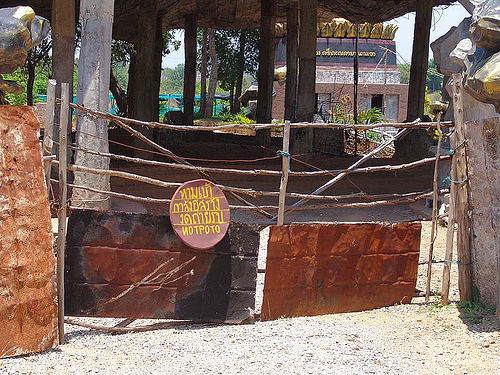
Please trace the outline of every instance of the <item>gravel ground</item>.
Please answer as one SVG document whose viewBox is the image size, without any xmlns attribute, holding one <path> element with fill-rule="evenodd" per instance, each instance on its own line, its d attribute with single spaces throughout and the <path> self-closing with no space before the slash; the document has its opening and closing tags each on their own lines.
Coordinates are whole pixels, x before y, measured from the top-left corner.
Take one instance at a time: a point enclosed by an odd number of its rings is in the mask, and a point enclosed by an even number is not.
<svg viewBox="0 0 500 375">
<path fill-rule="evenodd" d="M 417 298 L 409 305 L 400 305 L 364 312 L 286 319 L 240 326 L 214 325 L 192 325 L 161 329 L 155 331 L 117 335 L 66 325 L 66 346 L 41 354 L 0 360 L 0 374 L 265 374 L 500 374 L 500 322 L 498 318 L 481 310 L 468 315 L 458 310 L 454 302 L 448 307 L 438 307 L 437 298 L 426 304 L 422 298 Z M 438 234 L 436 259 L 443 255 L 445 230 L 441 228 Z M 424 223 L 422 260 L 427 252 L 430 224 Z M 435 266 L 434 271 L 433 290 L 439 290 L 441 267 Z M 81 319 L 80 321 L 111 325 L 119 320 L 107 319 Z M 452 274 L 452 300 L 457 300 L 456 267 Z M 425 269 L 422 265 L 419 270 L 419 287 L 423 289 Z M 261 300 L 262 278 L 260 275 L 257 300 Z M 154 321 L 135 321 L 134 325 L 148 324 Z M 260 258 L 260 269 L 264 265 Z"/>
</svg>

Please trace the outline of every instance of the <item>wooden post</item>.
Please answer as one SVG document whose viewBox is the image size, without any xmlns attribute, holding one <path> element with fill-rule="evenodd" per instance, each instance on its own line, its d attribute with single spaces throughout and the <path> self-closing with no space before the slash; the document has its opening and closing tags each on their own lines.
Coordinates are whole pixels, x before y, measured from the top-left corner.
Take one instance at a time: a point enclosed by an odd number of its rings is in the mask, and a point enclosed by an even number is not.
<svg viewBox="0 0 500 375">
<path fill-rule="evenodd" d="M 432 267 L 434 244 L 437 234 L 438 195 L 438 186 L 439 166 L 440 154 L 442 139 L 442 133 L 440 125 L 441 116 L 439 113 L 438 118 L 438 124 L 437 128 L 439 135 L 437 148 L 436 153 L 436 159 L 434 168 L 433 187 L 433 200 L 432 221 L 431 234 L 430 239 L 428 260 L 427 275 L 426 285 L 425 300 L 427 302 L 429 302 L 430 292 L 431 287 Z"/>
<path fill-rule="evenodd" d="M 416 2 L 417 7 L 416 12 L 412 58 L 410 71 L 409 94 L 408 99 L 407 119 L 412 121 L 423 116 L 424 112 L 426 77 L 428 65 L 430 33 L 432 18 L 433 0 L 421 0 Z"/>
<path fill-rule="evenodd" d="M 46 156 L 52 155 L 53 146 L 54 128 L 55 104 L 56 81 L 50 78 L 47 85 L 47 97 L 45 118 L 45 122 L 43 144 L 43 155 Z M 50 180 L 51 176 L 51 165 L 52 165 L 50 161 L 46 161 L 44 165 L 44 170 L 46 182 L 48 196 L 50 199 L 50 190 L 51 184 Z"/>
<path fill-rule="evenodd" d="M 446 247 L 445 252 L 442 282 L 441 293 L 441 304 L 446 306 L 449 302 L 450 279 L 451 265 L 453 257 L 453 251 L 455 228 L 455 213 L 457 198 L 457 188 L 456 184 L 451 183 L 450 188 L 450 192 L 448 216 L 448 223 L 446 239 Z M 451 180 L 457 180 L 457 161 L 455 152 L 452 156 L 452 162 L 450 176 Z M 453 137 L 450 138 L 450 145 L 451 149 L 455 149 L 458 145 L 457 140 L 458 139 L 457 132 L 454 132 Z"/>
<path fill-rule="evenodd" d="M 470 223 L 468 201 L 468 187 L 467 164 L 466 148 L 465 146 L 455 150 L 456 162 L 456 179 L 450 183 L 456 184 L 457 195 L 457 199 L 455 208 L 456 220 L 458 224 L 457 245 L 459 280 L 460 301 L 472 301 L 473 297 L 472 292 L 471 261 L 470 242 Z M 462 88 L 462 74 L 453 74 L 453 97 L 456 140 L 458 143 L 465 142 L 465 133 L 463 113 Z"/>
<path fill-rule="evenodd" d="M 184 110 L 185 120 L 187 125 L 193 125 L 196 77 L 196 61 L 197 39 L 197 34 L 196 19 L 194 14 L 185 15 L 185 36 L 184 34 L 185 53 L 184 88 L 183 87 Z"/>
<path fill-rule="evenodd" d="M 82 38 L 79 63 L 77 102 L 84 107 L 104 112 L 108 112 L 111 56 L 111 47 L 114 7 L 114 0 L 81 0 L 80 7 L 82 30 Z M 81 111 L 77 111 L 77 123 L 76 142 L 79 147 L 104 152 L 109 151 L 108 136 L 108 124 L 106 120 L 90 117 Z M 73 189 L 72 196 L 72 204 L 81 207 L 105 210 L 109 205 L 109 201 L 106 195 L 78 189 Z M 89 187 L 109 192 L 109 176 L 94 176 L 78 172 L 73 175 L 75 184 Z M 109 169 L 109 159 L 88 154 L 82 151 L 77 151 L 75 155 L 75 164 L 102 169 Z"/>
<path fill-rule="evenodd" d="M 272 117 L 272 97 L 274 72 L 275 16 L 275 0 L 261 0 L 261 17 L 260 30 L 259 53 L 259 69 L 257 73 L 258 87 L 258 99 L 257 104 L 256 119 L 258 123 L 271 123 Z M 256 132 L 256 136 L 257 142 L 261 145 L 268 146 L 270 143 L 270 130 L 260 130 Z"/>
<path fill-rule="evenodd" d="M 287 9 L 287 42 L 286 46 L 287 58 L 287 65 L 285 93 L 285 119 L 293 122 L 295 121 L 295 117 L 297 102 L 297 95 L 298 51 L 298 10 L 296 6 L 294 6 Z"/>
<path fill-rule="evenodd" d="M 278 212 L 277 225 L 283 225 L 284 223 L 285 202 L 288 179 L 288 175 L 290 166 L 289 141 L 290 133 L 290 121 L 286 120 L 283 133 L 283 139 L 282 162 L 282 171 L 280 187 L 279 204 Z"/>
<path fill-rule="evenodd" d="M 134 102 L 132 105 L 133 111 L 130 115 L 138 119 L 146 121 L 157 121 L 158 119 L 154 118 L 155 108 L 158 104 L 158 92 L 156 92 L 157 71 L 156 71 L 158 29 L 157 26 L 158 20 L 155 0 L 141 0 L 141 7 L 138 18 L 138 27 L 135 45 L 136 51 L 134 75 L 133 73 L 135 95 L 133 97 Z M 147 129 L 140 129 L 142 131 Z"/>
<path fill-rule="evenodd" d="M 51 24 L 52 46 L 52 65 L 53 77 L 57 83 L 55 95 L 60 98 L 61 92 L 60 83 L 65 82 L 69 84 L 71 99 L 73 95 L 74 50 L 75 48 L 75 14 L 76 16 L 75 4 L 76 0 L 52 0 L 52 15 Z M 60 122 L 60 112 L 56 106 L 55 119 L 56 124 Z M 59 127 L 54 127 L 54 138 L 58 139 Z M 68 122 L 67 127 L 71 132 L 71 127 Z M 71 120 L 71 116 L 66 116 L 69 122 Z"/>
<path fill-rule="evenodd" d="M 299 63 L 298 89 L 296 119 L 299 122 L 313 122 L 315 108 L 316 59 L 317 18 L 317 0 L 301 0 L 300 5 L 300 32 L 298 53 Z M 298 153 L 311 152 L 313 148 L 313 141 L 314 131 L 311 129 L 297 129 L 293 131 L 291 139 L 291 147 L 292 153 Z"/>
<path fill-rule="evenodd" d="M 70 95 L 69 84 L 62 82 L 61 87 L 62 102 L 61 107 L 61 120 L 59 138 L 59 198 L 60 206 L 58 216 L 58 235 L 57 258 L 57 274 L 58 296 L 58 322 L 59 344 L 64 344 L 64 269 L 65 257 L 66 235 L 67 201 L 67 127 L 68 121 L 67 117 L 69 113 L 69 97 Z"/>
<path fill-rule="evenodd" d="M 354 101 L 353 105 L 354 113 L 354 123 L 358 125 L 358 94 L 359 72 L 359 26 L 356 22 L 355 27 L 355 31 L 356 35 L 355 44 L 354 67 Z M 357 155 L 358 151 L 358 146 L 357 141 L 358 133 L 355 129 L 354 136 L 354 154 Z"/>
</svg>

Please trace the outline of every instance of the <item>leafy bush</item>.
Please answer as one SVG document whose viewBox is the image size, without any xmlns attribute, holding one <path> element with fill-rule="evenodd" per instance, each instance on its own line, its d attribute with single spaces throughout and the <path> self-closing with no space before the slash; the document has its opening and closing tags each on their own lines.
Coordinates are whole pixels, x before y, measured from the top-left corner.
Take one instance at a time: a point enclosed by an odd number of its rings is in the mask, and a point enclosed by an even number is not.
<svg viewBox="0 0 500 375">
<path fill-rule="evenodd" d="M 224 122 L 226 122 L 238 124 L 253 124 L 256 122 L 246 116 L 246 112 L 243 108 L 239 113 L 235 114 L 231 114 L 229 110 L 225 108 L 225 110 L 218 114 L 213 117 L 215 119 Z"/>
</svg>

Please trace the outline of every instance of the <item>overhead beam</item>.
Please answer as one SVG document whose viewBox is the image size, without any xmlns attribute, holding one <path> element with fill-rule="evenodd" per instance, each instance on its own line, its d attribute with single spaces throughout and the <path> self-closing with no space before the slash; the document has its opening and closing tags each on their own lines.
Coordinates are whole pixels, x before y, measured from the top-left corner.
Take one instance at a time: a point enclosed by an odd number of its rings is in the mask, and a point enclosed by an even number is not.
<svg viewBox="0 0 500 375">
<path fill-rule="evenodd" d="M 184 37 L 185 57 L 184 80 L 183 94 L 184 104 L 184 111 L 185 121 L 187 125 L 192 125 L 194 118 L 194 104 L 195 96 L 196 74 L 196 62 L 197 40 L 197 30 L 196 19 L 194 14 L 185 15 L 185 32 Z"/>
<path fill-rule="evenodd" d="M 275 20 L 275 15 L 276 7 L 275 0 L 261 0 L 261 17 L 260 30 L 259 53 L 259 67 L 257 75 L 258 85 L 258 97 L 256 115 L 256 119 L 258 123 L 270 123 L 272 119 L 272 98 L 273 88 L 274 66 Z M 270 144 L 270 130 L 257 131 L 256 137 L 259 144 L 266 146 Z"/>
</svg>

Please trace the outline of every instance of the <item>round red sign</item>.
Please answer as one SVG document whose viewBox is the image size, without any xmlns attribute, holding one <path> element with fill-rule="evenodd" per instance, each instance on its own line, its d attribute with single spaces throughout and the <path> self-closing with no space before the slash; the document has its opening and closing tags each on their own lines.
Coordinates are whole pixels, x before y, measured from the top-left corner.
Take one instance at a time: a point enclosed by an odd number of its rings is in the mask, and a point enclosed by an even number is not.
<svg viewBox="0 0 500 375">
<path fill-rule="evenodd" d="M 177 189 L 173 196 L 170 205 L 170 220 L 175 233 L 186 245 L 196 249 L 207 249 L 212 247 L 222 240 L 228 230 L 230 217 L 229 203 L 221 190 L 210 181 L 203 179 L 199 179 L 187 182 Z"/>
</svg>

